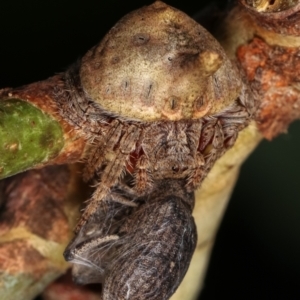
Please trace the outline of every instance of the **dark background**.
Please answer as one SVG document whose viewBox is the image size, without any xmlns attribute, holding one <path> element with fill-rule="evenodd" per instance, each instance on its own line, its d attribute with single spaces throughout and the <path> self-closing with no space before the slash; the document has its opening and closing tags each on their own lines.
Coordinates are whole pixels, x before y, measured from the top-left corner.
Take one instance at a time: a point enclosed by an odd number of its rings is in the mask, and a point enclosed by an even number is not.
<svg viewBox="0 0 300 300">
<path fill-rule="evenodd" d="M 218 234 L 201 300 L 220 299 L 300 299 L 300 197 L 300 125 L 297 121 L 290 128 L 288 133 L 271 142 L 263 142 L 243 166 L 241 174 Z M 51 1 L 17 0 L 17 1 L 0 1 L 0 87 L 17 86 L 44 79 L 63 70 L 95 44 L 114 23 L 126 13 L 143 5 L 152 3 L 149 1 L 117 1 L 113 0 Z M 176 7 L 191 15 L 195 14 L 203 5 L 205 1 L 184 0 L 167 2 Z"/>
</svg>

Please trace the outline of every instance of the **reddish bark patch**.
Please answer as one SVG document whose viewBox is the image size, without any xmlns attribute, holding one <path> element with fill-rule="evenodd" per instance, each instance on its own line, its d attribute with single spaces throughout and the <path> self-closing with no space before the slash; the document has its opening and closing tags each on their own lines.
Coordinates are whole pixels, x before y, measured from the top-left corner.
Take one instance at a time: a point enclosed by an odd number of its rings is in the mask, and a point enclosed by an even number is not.
<svg viewBox="0 0 300 300">
<path fill-rule="evenodd" d="M 260 5 L 257 4 L 264 1 L 258 1 L 240 0 L 240 3 L 245 7 L 246 11 L 256 24 L 265 29 L 269 31 L 278 33 L 284 35 L 292 35 L 299 36 L 300 32 L 300 18 L 299 20 L 300 12 L 300 3 L 296 3 L 299 1 L 287 1 L 277 0 L 270 1 L 265 8 L 261 12 L 258 8 Z"/>
<path fill-rule="evenodd" d="M 0 233 L 4 233 L 8 231 L 12 228 L 21 227 L 25 227 L 31 232 L 47 240 L 59 242 L 63 242 L 68 239 L 70 230 L 67 218 L 63 210 L 64 201 L 67 197 L 70 172 L 66 166 L 53 166 L 38 170 L 32 170 L 27 172 L 5 180 L 5 187 L 3 192 L 5 201 L 1 216 Z"/>
<path fill-rule="evenodd" d="M 278 46 L 271 46 L 259 38 L 254 38 L 249 44 L 239 47 L 237 53 L 237 57 L 246 74 L 249 81 L 254 90 L 260 95 L 261 102 L 260 107 L 257 113 L 257 120 L 258 126 L 264 137 L 270 140 L 275 137 L 280 133 L 285 132 L 292 121 L 300 117 L 300 48 L 290 48 Z"/>
<path fill-rule="evenodd" d="M 83 300 L 81 299 L 88 300 L 102 300 L 101 293 L 101 284 L 90 286 L 92 285 L 86 286 L 80 286 L 75 284 L 72 280 L 70 271 L 68 273 L 61 277 L 46 288 L 42 295 L 42 300 Z"/>
<path fill-rule="evenodd" d="M 18 240 L 20 241 L 7 242 L 0 245 L 0 270 L 10 274 L 29 274 L 33 277 L 38 278 L 44 274 L 46 270 L 49 270 L 49 261 L 45 258 L 36 250 L 25 241 Z"/>
</svg>

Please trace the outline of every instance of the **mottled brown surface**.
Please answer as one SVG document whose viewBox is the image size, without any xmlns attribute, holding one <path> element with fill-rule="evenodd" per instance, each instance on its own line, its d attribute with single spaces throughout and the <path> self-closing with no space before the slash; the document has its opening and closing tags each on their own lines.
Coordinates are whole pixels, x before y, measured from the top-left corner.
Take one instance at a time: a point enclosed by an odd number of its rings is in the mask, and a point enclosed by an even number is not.
<svg viewBox="0 0 300 300">
<path fill-rule="evenodd" d="M 86 197 L 86 190 L 79 178 L 79 166 L 49 166 L 39 170 L 33 170 L 2 180 L 0 187 L 0 197 L 2 204 L 0 212 L 0 272 L 1 278 L 0 295 L 9 295 L 9 299 L 31 299 L 52 281 L 66 271 L 68 265 L 63 259 L 62 253 L 71 236 L 74 224 L 82 199 Z"/>
<path fill-rule="evenodd" d="M 5 179 L 5 202 L 2 208 L 0 228 L 0 234 L 3 234 L 13 228 L 24 227 L 31 232 L 46 240 L 54 241 L 59 243 L 66 240 L 69 235 L 69 225 L 64 210 L 64 201 L 66 197 L 67 189 L 70 179 L 70 173 L 67 167 L 58 167 L 53 166 L 38 170 L 32 170 L 9 179 Z"/>
<path fill-rule="evenodd" d="M 0 244 L 0 271 L 3 272 L 4 271 L 12 275 L 15 274 L 29 274 L 37 280 L 42 276 L 49 270 L 49 264 L 48 259 L 44 257 L 25 240 L 18 240 L 20 241 L 15 241 L 3 243 Z"/>
<path fill-rule="evenodd" d="M 81 83 L 88 96 L 111 115 L 119 115 L 132 120 L 150 121 L 196 119 L 216 113 L 232 103 L 239 95 L 242 85 L 238 72 L 232 65 L 221 46 L 205 29 L 192 19 L 182 12 L 159 1 L 155 1 L 152 5 L 143 7 L 130 13 L 120 20 L 109 32 L 100 43 L 91 49 L 82 59 L 80 71 Z"/>
<path fill-rule="evenodd" d="M 101 293 L 101 289 L 100 285 L 94 286 L 80 286 L 75 284 L 72 279 L 70 272 L 67 273 L 54 282 L 48 286 L 42 294 L 41 297 L 44 300 L 102 300 Z"/>
<path fill-rule="evenodd" d="M 257 116 L 258 127 L 267 139 L 272 139 L 280 133 L 285 132 L 292 121 L 300 117 L 300 87 L 299 83 L 300 73 L 300 53 L 299 48 L 272 46 L 269 45 L 261 39 L 256 38 L 247 44 L 238 48 L 237 56 L 241 65 L 246 71 L 249 82 L 261 97 L 261 104 Z"/>
<path fill-rule="evenodd" d="M 248 13 L 257 25 L 269 31 L 275 32 L 284 35 L 292 35 L 299 36 L 300 32 L 300 4 L 298 0 L 273 0 L 275 1 L 263 0 L 258 1 L 256 0 L 240 0 L 241 4 L 245 7 Z"/>
</svg>

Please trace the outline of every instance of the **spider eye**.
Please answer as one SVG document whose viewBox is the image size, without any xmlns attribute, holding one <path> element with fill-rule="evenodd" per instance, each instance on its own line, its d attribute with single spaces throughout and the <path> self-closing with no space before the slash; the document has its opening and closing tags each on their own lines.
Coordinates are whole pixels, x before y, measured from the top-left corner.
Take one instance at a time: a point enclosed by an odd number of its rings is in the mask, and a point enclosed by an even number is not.
<svg viewBox="0 0 300 300">
<path fill-rule="evenodd" d="M 178 172 L 179 171 L 179 167 L 177 166 L 173 166 L 172 169 L 173 172 Z"/>
</svg>

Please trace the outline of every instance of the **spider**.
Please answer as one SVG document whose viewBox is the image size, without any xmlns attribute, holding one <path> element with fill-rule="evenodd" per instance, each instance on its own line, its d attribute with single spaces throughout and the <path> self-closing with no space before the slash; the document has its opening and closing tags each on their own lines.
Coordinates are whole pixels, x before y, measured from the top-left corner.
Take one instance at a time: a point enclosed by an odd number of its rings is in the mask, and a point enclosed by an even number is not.
<svg viewBox="0 0 300 300">
<path fill-rule="evenodd" d="M 155 181 L 167 178 L 185 180 L 187 192 L 195 190 L 201 183 L 217 159 L 229 148 L 233 145 L 240 130 L 247 126 L 255 110 L 255 100 L 242 77 L 213 37 L 201 26 L 182 12 L 159 1 L 151 5 L 130 13 L 118 22 L 98 45 L 94 47 L 78 62 L 67 71 L 61 84 L 54 92 L 62 116 L 87 136 L 90 146 L 84 176 L 86 180 L 97 177 L 96 189 L 83 214 L 75 230 L 77 234 L 80 229 L 96 211 L 99 204 L 125 175 L 131 176 L 132 180 L 128 186 L 138 197 L 151 192 Z M 130 205 L 126 199 L 116 195 L 112 200 Z M 159 25 L 160 30 L 153 29 L 153 24 Z"/>
<path fill-rule="evenodd" d="M 184 205 L 172 212 L 173 218 L 168 233 L 163 230 L 165 222 L 159 222 L 175 204 L 189 202 L 188 197 L 199 186 L 218 158 L 234 144 L 239 132 L 248 124 L 255 110 L 255 99 L 240 74 L 211 35 L 197 23 L 181 12 L 158 1 L 153 4 L 133 12 L 126 16 L 114 26 L 104 39 L 66 72 L 61 83 L 54 92 L 62 116 L 87 136 L 90 145 L 85 162 L 84 179 L 95 181 L 95 191 L 89 201 L 75 230 L 75 237 L 65 251 L 65 259 L 74 263 L 73 274 L 75 281 L 83 283 L 103 282 L 103 299 L 157 299 L 159 293 L 161 299 L 168 299 L 174 292 L 184 276 L 196 244 L 196 233 L 190 204 L 187 210 Z M 152 277 L 144 270 L 152 268 L 161 255 L 165 257 L 163 266 L 174 265 L 174 270 L 168 278 L 165 268 L 157 268 Z M 145 288 L 143 282 L 156 282 L 157 277 L 166 278 L 170 285 L 162 285 L 164 292 L 151 284 Z M 140 224 L 139 228 L 157 228 L 156 235 L 145 235 L 133 229 L 136 223 Z M 156 240 L 170 240 L 171 247 L 163 251 L 154 246 Z M 184 244 L 174 237 L 179 232 L 178 223 L 181 229 L 192 228 L 189 233 L 181 234 Z M 151 245 L 155 255 L 145 254 L 141 247 Z M 182 260 L 172 258 L 171 252 L 186 257 Z M 115 292 L 112 281 L 119 282 L 119 288 Z M 123 277 L 134 279 L 134 284 L 130 284 Z M 160 31 L 153 29 L 153 23 L 158 24 Z M 139 263 L 136 268 L 132 267 L 137 259 Z M 124 272 L 117 272 L 124 265 Z M 144 271 L 139 270 L 141 263 Z"/>
</svg>

